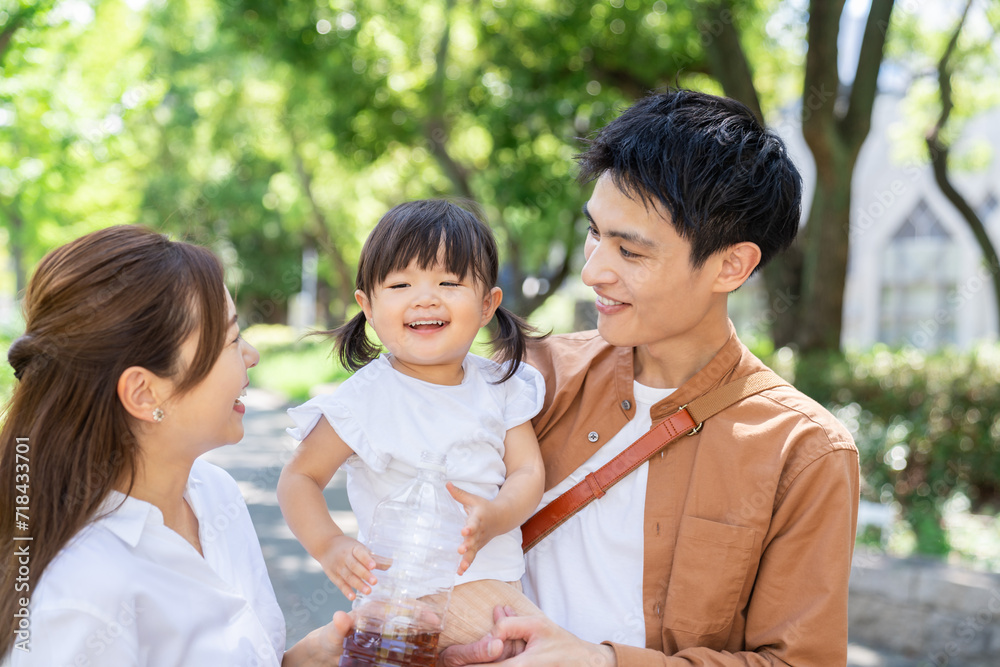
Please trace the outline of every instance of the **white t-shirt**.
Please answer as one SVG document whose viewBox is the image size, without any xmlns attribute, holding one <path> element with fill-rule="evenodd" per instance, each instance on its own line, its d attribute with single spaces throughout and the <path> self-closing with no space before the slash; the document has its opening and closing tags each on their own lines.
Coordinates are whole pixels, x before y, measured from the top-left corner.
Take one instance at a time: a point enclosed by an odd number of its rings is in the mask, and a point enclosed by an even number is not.
<svg viewBox="0 0 1000 667">
<path fill-rule="evenodd" d="M 609 489 L 603 497 L 593 501 L 547 536 L 525 555 L 527 571 L 522 580 L 525 594 L 551 619 L 580 638 L 592 642 L 611 641 L 639 647 L 645 646 L 645 625 L 642 596 L 644 537 L 644 510 L 647 482 L 648 463 L 644 463 Z M 613 437 L 567 478 L 545 493 L 539 505 L 540 509 L 616 456 L 651 428 L 650 408 L 675 390 L 654 388 L 633 382 L 636 415 Z"/>
<path fill-rule="evenodd" d="M 198 519 L 204 559 L 186 539 L 164 525 L 161 511 L 151 504 L 113 491 L 103 507 L 112 511 L 86 527 L 52 560 L 31 596 L 29 653 L 15 648 L 9 657 L 12 667 L 122 666 L 165 667 L 280 666 L 285 644 L 285 623 L 267 574 L 259 543 L 243 498 L 234 480 L 225 471 L 205 461 L 195 460 L 184 495 Z"/>
<path fill-rule="evenodd" d="M 513 377 L 500 384 L 493 383 L 503 375 L 503 367 L 490 360 L 471 354 L 463 362 L 464 378 L 459 385 L 436 385 L 402 374 L 393 368 L 387 355 L 381 355 L 344 382 L 333 394 L 317 397 L 287 412 L 299 427 L 287 430 L 292 437 L 302 441 L 323 416 L 355 454 L 346 461 L 348 497 L 358 520 L 359 540 L 365 543 L 377 503 L 403 489 L 415 476 L 423 450 L 447 455 L 446 478 L 462 489 L 490 500 L 495 498 L 506 477 L 504 439 L 508 430 L 530 420 L 541 408 L 544 397 L 544 380 L 539 372 L 523 363 Z M 519 527 L 490 541 L 478 554 L 469 569 L 456 580 L 456 584 L 485 579 L 516 581 L 525 572 Z"/>
</svg>

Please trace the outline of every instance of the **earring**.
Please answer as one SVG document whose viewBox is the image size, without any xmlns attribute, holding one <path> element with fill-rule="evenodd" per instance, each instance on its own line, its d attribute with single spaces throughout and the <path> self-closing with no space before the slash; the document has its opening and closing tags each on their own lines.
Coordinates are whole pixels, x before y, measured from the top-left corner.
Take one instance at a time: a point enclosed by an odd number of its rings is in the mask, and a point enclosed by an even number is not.
<svg viewBox="0 0 1000 667">
<path fill-rule="evenodd" d="M 159 406 L 152 411 L 152 417 L 154 422 L 159 423 L 163 421 L 165 416 L 163 411 Z"/>
</svg>

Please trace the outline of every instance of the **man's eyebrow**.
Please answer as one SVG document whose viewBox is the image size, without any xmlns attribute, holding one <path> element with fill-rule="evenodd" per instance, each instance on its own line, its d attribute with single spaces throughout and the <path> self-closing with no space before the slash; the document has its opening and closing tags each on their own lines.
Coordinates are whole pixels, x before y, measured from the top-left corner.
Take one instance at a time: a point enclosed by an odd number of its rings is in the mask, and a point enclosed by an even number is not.
<svg viewBox="0 0 1000 667">
<path fill-rule="evenodd" d="M 658 246 L 655 242 L 635 232 L 628 230 L 603 230 L 599 232 L 603 236 L 616 238 L 650 249 L 654 249 Z M 582 211 L 589 221 L 596 226 L 596 223 L 589 211 L 586 203 L 583 203 Z"/>
</svg>

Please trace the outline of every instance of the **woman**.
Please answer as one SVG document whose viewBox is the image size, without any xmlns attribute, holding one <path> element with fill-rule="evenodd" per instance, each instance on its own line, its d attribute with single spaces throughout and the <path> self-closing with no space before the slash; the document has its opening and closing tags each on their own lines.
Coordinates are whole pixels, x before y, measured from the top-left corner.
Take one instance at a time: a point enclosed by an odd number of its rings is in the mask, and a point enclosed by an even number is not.
<svg viewBox="0 0 1000 667">
<path fill-rule="evenodd" d="M 244 407 L 239 399 L 248 385 L 247 371 L 260 359 L 255 349 L 240 338 L 233 302 L 224 286 L 222 266 L 211 252 L 132 225 L 96 231 L 49 253 L 38 266 L 25 295 L 26 333 L 11 345 L 8 357 L 18 379 L 0 436 L 0 516 L 4 594 L 0 596 L 0 614 L 7 625 L 0 634 L 0 653 L 15 665 L 185 665 L 327 665 L 340 653 L 340 642 L 351 621 L 342 613 L 285 652 L 285 627 L 244 502 L 234 481 L 224 471 L 198 459 L 203 452 L 242 439 Z"/>
</svg>

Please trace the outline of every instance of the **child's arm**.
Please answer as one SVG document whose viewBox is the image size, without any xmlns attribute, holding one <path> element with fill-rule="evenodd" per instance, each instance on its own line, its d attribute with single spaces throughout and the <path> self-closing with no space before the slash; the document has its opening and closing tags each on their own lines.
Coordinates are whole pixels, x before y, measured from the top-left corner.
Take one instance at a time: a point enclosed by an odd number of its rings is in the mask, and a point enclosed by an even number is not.
<svg viewBox="0 0 1000 667">
<path fill-rule="evenodd" d="M 277 486 L 277 496 L 282 513 L 290 529 L 304 547 L 321 565 L 325 573 L 349 600 L 355 599 L 355 590 L 368 594 L 376 580 L 371 571 L 377 566 L 371 554 L 359 541 L 345 535 L 330 516 L 323 491 L 339 467 L 353 452 L 325 419 L 321 418 L 316 426 L 300 444 L 282 471 Z"/>
<path fill-rule="evenodd" d="M 544 468 L 536 436 L 529 421 L 508 430 L 504 439 L 505 453 L 503 459 L 507 472 L 506 478 L 496 497 L 491 501 L 458 488 L 449 482 L 448 488 L 454 498 L 464 506 L 469 516 L 461 534 L 466 538 L 459 550 L 464 556 L 459 568 L 459 574 L 463 574 L 472 563 L 478 551 L 493 538 L 506 533 L 520 526 L 533 513 L 541 498 L 544 490 Z"/>
</svg>

